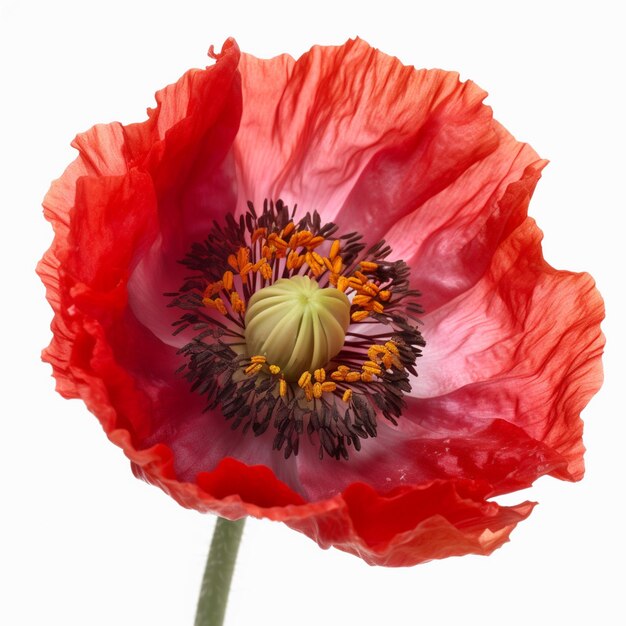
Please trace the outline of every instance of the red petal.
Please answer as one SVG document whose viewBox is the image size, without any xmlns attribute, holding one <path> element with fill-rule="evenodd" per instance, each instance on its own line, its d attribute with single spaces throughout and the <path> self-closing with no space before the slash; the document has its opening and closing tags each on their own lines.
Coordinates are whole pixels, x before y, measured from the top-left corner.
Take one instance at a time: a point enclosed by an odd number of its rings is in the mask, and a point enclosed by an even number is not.
<svg viewBox="0 0 626 626">
<path fill-rule="evenodd" d="M 541 233 L 529 218 L 499 248 L 488 271 L 476 286 L 424 319 L 428 348 L 420 364 L 421 375 L 414 387 L 414 393 L 438 407 L 437 411 L 448 416 L 457 415 L 460 423 L 474 423 L 479 429 L 481 422 L 498 417 L 518 426 L 530 437 L 544 444 L 569 461 L 567 477 L 579 479 L 583 472 L 580 412 L 600 386 L 602 379 L 600 358 L 605 341 L 598 326 L 605 315 L 602 300 L 588 275 L 556 271 L 543 261 L 540 244 Z M 413 411 L 414 418 L 422 421 L 424 406 Z"/>
<path fill-rule="evenodd" d="M 506 542 L 513 528 L 530 514 L 534 504 L 527 502 L 511 507 L 503 507 L 485 500 L 485 486 L 473 481 L 436 482 L 401 489 L 383 496 L 367 485 L 354 483 L 341 495 L 319 502 L 303 504 L 300 498 L 277 481 L 264 466 L 249 467 L 226 458 L 214 472 L 199 475 L 198 482 L 204 493 L 193 486 L 162 477 L 171 464 L 166 451 L 155 450 L 130 456 L 136 461 L 141 461 L 141 476 L 150 480 L 149 470 L 160 464 L 158 484 L 184 506 L 217 512 L 227 518 L 236 519 L 246 514 L 285 522 L 288 526 L 309 536 L 324 548 L 335 547 L 356 555 L 373 565 L 398 566 L 412 565 L 433 559 L 466 554 L 489 554 Z"/>
<path fill-rule="evenodd" d="M 481 90 L 444 71 L 416 71 L 356 40 L 338 48 L 315 48 L 296 63 L 287 55 L 267 62 L 245 57 L 238 73 L 239 52 L 233 40 L 226 43 L 213 68 L 192 71 L 156 95 L 158 104 L 144 124 L 97 126 L 75 140 L 80 155 L 45 197 L 46 217 L 54 224 L 56 240 L 38 267 L 54 310 L 54 338 L 44 357 L 52 364 L 61 394 L 82 398 L 99 419 L 111 440 L 124 449 L 137 475 L 161 487 L 183 505 L 234 519 L 248 514 L 282 521 L 327 546 L 349 551 L 374 564 L 403 565 L 464 553 L 487 554 L 507 540 L 512 528 L 532 511 L 530 502 L 507 508 L 487 501 L 493 494 L 525 486 L 545 471 L 570 480 L 582 474 L 579 412 L 599 385 L 601 302 L 588 277 L 556 272 L 542 262 L 537 229 L 525 219 L 527 203 L 543 163 L 493 121 Z M 428 291 L 426 374 L 422 390 L 438 396 L 412 399 L 398 429 L 382 426 L 378 437 L 348 464 L 312 462 L 312 448 L 285 463 L 262 438 L 231 437 L 226 421 L 202 413 L 203 401 L 174 373 L 177 362 L 161 294 L 179 286 L 174 264 L 193 240 L 203 239 L 212 219 L 253 200 L 280 196 L 366 233 L 374 239 L 385 232 L 416 269 L 414 281 Z M 467 332 L 471 316 L 478 333 Z"/>
<path fill-rule="evenodd" d="M 494 123 L 500 142 L 497 149 L 471 167 L 446 188 L 415 209 L 383 235 L 393 250 L 394 258 L 403 259 L 412 267 L 411 284 L 422 292 L 421 303 L 428 313 L 432 313 L 436 308 L 472 286 L 487 269 L 496 250 L 503 240 L 524 221 L 531 196 L 545 164 L 528 145 L 518 143 L 506 130 Z"/>
<path fill-rule="evenodd" d="M 416 70 L 374 49 L 358 39 L 339 47 L 315 47 L 297 61 L 285 55 L 266 61 L 243 55 L 241 62 L 244 108 L 240 130 L 235 145 L 243 200 L 281 197 L 289 203 L 297 203 L 306 211 L 319 210 L 325 221 L 338 220 L 347 227 L 370 233 L 373 241 L 397 220 L 449 184 L 474 163 L 493 151 L 498 143 L 489 108 L 480 104 L 486 94 L 472 83 L 460 83 L 457 74 L 436 70 Z"/>
</svg>

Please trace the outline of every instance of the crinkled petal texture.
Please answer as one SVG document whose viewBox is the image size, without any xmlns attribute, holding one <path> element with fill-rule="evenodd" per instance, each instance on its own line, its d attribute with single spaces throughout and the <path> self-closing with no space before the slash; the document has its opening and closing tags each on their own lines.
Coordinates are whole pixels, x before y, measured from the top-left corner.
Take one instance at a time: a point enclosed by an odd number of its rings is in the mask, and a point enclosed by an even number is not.
<svg viewBox="0 0 626 626">
<path fill-rule="evenodd" d="M 38 267 L 54 310 L 53 339 L 45 353 L 63 396 L 83 398 L 110 438 L 126 452 L 136 475 L 161 487 L 182 505 L 233 519 L 248 515 L 282 521 L 326 547 L 333 546 L 360 556 L 369 563 L 396 566 L 467 553 L 487 554 L 504 543 L 515 525 L 531 513 L 532 503 L 500 507 L 491 497 L 529 486 L 542 474 L 575 481 L 583 474 L 580 412 L 601 383 L 603 303 L 589 275 L 555 271 L 542 258 L 539 230 L 526 212 L 544 163 L 528 145 L 519 143 L 493 119 L 481 89 L 449 72 L 415 70 L 357 40 L 338 47 L 315 47 L 296 62 L 288 55 L 265 61 L 240 54 L 235 42 L 229 39 L 211 67 L 187 72 L 178 82 L 157 93 L 157 105 L 143 124 L 96 126 L 74 140 L 79 155 L 45 197 L 45 214 L 55 227 L 55 240 Z M 287 459 L 271 449 L 271 439 L 233 432 L 217 410 L 203 413 L 204 401 L 175 373 L 180 363 L 171 329 L 173 314 L 162 294 L 177 288 L 182 277 L 178 260 L 229 212 L 240 214 L 248 201 L 261 202 L 266 197 L 285 200 L 337 223 L 342 231 L 361 231 L 371 244 L 384 237 L 412 269 L 412 283 L 423 292 L 425 353 L 399 426 L 384 425 L 349 461 L 319 460 L 313 446 L 302 445 L 300 455 Z"/>
</svg>

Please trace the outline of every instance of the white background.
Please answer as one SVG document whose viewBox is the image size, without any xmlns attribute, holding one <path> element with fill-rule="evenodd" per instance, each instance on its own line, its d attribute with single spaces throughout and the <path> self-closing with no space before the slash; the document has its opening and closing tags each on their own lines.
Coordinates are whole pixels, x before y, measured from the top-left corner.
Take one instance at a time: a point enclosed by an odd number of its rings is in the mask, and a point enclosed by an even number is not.
<svg viewBox="0 0 626 626">
<path fill-rule="evenodd" d="M 279 524 L 250 520 L 246 528 L 226 621 L 229 625 L 412 624 L 626 624 L 624 601 L 624 464 L 626 443 L 624 250 L 625 106 L 623 80 L 626 55 L 619 2 L 367 2 L 218 2 L 0 1 L 0 207 L 2 321 L 1 474 L 2 479 L 0 624 L 15 625 L 190 625 L 214 519 L 179 507 L 159 490 L 134 479 L 122 452 L 107 441 L 96 420 L 79 401 L 64 401 L 54 393 L 49 367 L 39 361 L 39 351 L 49 342 L 50 311 L 33 267 L 51 240 L 51 227 L 42 219 L 40 203 L 50 183 L 75 156 L 68 142 L 96 122 L 143 120 L 155 90 L 177 79 L 189 66 L 205 66 L 208 46 L 235 35 L 242 49 L 265 58 L 285 51 L 297 56 L 314 44 L 339 44 L 355 34 L 408 64 L 457 70 L 487 90 L 496 118 L 550 161 L 529 209 L 545 232 L 545 256 L 555 267 L 592 272 L 607 303 L 606 384 L 585 412 L 588 475 L 577 485 L 542 478 L 530 491 L 500 500 L 513 503 L 529 497 L 541 503 L 513 534 L 512 541 L 490 557 L 462 557 L 405 569 L 373 568 L 345 553 L 321 550 L 313 542 Z"/>
</svg>

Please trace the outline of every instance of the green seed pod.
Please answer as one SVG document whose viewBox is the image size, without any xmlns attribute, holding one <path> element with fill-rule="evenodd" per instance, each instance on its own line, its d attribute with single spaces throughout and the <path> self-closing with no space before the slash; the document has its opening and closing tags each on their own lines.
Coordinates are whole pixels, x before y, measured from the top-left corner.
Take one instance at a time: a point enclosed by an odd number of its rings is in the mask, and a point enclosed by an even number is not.
<svg viewBox="0 0 626 626">
<path fill-rule="evenodd" d="M 350 323 L 350 302 L 344 293 L 334 288 L 320 288 L 316 282 L 305 276 L 295 276 L 287 279 L 280 279 L 271 285 L 256 292 L 249 300 L 245 320 L 245 336 L 248 356 L 259 355 L 265 356 L 268 363 L 279 365 L 287 381 L 296 381 L 304 371 L 313 371 L 324 366 L 341 351 L 344 344 L 346 331 Z"/>
</svg>

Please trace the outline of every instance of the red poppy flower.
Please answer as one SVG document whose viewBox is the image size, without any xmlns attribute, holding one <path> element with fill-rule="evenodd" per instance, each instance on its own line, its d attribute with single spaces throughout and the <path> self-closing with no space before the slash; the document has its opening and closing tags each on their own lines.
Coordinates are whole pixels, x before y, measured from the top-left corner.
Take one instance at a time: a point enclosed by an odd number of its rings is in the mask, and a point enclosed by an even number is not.
<svg viewBox="0 0 626 626">
<path fill-rule="evenodd" d="M 211 67 L 187 72 L 178 82 L 157 93 L 157 106 L 144 123 L 98 125 L 74 140 L 79 155 L 45 197 L 45 214 L 55 227 L 55 240 L 38 267 L 54 310 L 53 339 L 45 353 L 64 397 L 81 397 L 129 458 L 136 475 L 162 488 L 184 506 L 234 519 L 249 515 L 281 521 L 325 546 L 335 546 L 375 564 L 398 566 L 467 553 L 488 554 L 505 542 L 514 526 L 529 515 L 534 505 L 499 506 L 492 497 L 527 487 L 542 474 L 577 481 L 583 473 L 580 411 L 600 385 L 603 305 L 590 276 L 554 270 L 542 259 L 541 232 L 527 214 L 527 205 L 545 162 L 493 120 L 482 90 L 453 73 L 410 68 L 357 40 L 338 47 L 316 47 L 297 61 L 286 55 L 266 61 L 243 55 L 229 39 Z"/>
</svg>

